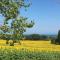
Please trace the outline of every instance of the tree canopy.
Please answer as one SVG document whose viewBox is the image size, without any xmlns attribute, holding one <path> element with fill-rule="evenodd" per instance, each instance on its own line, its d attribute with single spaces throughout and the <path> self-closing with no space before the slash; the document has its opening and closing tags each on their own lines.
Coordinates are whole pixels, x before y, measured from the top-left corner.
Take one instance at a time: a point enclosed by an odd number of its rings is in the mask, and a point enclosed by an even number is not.
<svg viewBox="0 0 60 60">
<path fill-rule="evenodd" d="M 17 17 L 19 13 L 19 10 L 18 9 L 22 8 L 20 7 L 25 7 L 25 8 L 29 6 L 30 6 L 30 4 L 26 4 L 25 1 L 26 0 L 0 0 L 0 13 L 5 17 L 5 21 L 8 21 L 9 19 L 13 19 Z"/>
<path fill-rule="evenodd" d="M 12 35 L 13 40 L 20 40 L 23 37 L 23 34 L 26 31 L 26 28 L 30 28 L 33 27 L 34 23 L 32 20 L 31 23 L 29 23 L 26 20 L 29 20 L 26 17 L 21 16 L 21 14 L 19 14 L 19 10 L 21 10 L 22 7 L 26 8 L 30 6 L 30 3 L 28 4 L 25 2 L 25 0 L 0 0 L 0 14 L 2 14 L 6 18 L 4 19 L 4 24 L 0 28 L 6 34 L 6 31 L 7 33 L 11 33 Z M 11 24 L 10 24 L 10 27 L 8 21 L 12 20 Z M 20 16 L 19 15 L 20 15 Z M 18 17 L 19 16 L 19 17 Z"/>
</svg>

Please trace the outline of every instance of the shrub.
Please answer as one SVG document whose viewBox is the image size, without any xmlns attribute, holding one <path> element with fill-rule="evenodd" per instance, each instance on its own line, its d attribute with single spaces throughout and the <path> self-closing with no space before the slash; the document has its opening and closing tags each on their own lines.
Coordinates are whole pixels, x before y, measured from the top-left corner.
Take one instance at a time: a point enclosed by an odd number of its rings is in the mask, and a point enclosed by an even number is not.
<svg viewBox="0 0 60 60">
<path fill-rule="evenodd" d="M 9 44 L 10 46 L 14 46 L 14 41 L 13 40 L 9 40 Z"/>
</svg>

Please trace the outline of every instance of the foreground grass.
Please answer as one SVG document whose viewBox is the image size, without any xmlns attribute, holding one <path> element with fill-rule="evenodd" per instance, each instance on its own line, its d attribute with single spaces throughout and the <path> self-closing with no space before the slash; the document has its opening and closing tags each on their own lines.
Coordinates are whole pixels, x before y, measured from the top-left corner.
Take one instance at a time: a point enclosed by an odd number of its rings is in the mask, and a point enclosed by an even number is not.
<svg viewBox="0 0 60 60">
<path fill-rule="evenodd" d="M 53 52 L 55 51 L 50 52 L 48 51 L 49 52 L 45 51 L 40 51 L 42 52 L 36 51 L 30 51 L 26 49 L 19 49 L 21 50 L 13 49 L 0 49 L 0 60 L 60 60 L 60 52 L 55 52 L 57 51 Z"/>
</svg>

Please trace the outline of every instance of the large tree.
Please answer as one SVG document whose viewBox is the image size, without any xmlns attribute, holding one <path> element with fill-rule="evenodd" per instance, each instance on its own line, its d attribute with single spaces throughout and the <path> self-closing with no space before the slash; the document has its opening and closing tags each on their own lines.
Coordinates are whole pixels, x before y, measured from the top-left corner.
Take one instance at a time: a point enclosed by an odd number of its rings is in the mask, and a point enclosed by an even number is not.
<svg viewBox="0 0 60 60">
<path fill-rule="evenodd" d="M 6 35 L 8 33 L 12 35 L 10 36 L 13 41 L 13 45 L 15 40 L 17 41 L 21 40 L 23 38 L 23 34 L 26 30 L 27 27 L 30 28 L 34 25 L 34 22 L 31 21 L 31 23 L 29 23 L 26 20 L 29 20 L 26 17 L 23 17 L 20 15 L 19 10 L 21 10 L 22 7 L 26 8 L 30 6 L 31 5 L 26 3 L 26 0 L 0 0 L 0 14 L 2 14 L 6 18 L 4 19 L 4 24 L 0 28 L 3 32 L 5 35 L 7 37 Z M 12 20 L 11 24 L 9 25 L 8 21 Z M 20 16 L 19 15 L 20 15 Z M 18 16 L 19 16 L 19 17 Z"/>
</svg>

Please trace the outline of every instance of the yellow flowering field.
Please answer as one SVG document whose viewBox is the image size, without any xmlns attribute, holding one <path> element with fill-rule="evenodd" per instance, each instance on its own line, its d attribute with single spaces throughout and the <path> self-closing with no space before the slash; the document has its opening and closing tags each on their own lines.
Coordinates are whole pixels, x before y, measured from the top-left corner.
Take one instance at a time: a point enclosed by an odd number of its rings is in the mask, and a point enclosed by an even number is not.
<svg viewBox="0 0 60 60">
<path fill-rule="evenodd" d="M 16 48 L 17 49 L 23 49 L 23 48 L 33 51 L 37 50 L 35 51 L 60 51 L 60 45 L 51 44 L 51 41 L 35 41 L 25 40 L 21 41 L 21 45 L 20 45 L 17 43 L 16 42 L 14 46 L 12 46 L 6 45 L 6 40 L 0 40 L 0 48 L 4 48 L 5 50 L 5 48 L 10 49 Z"/>
</svg>

